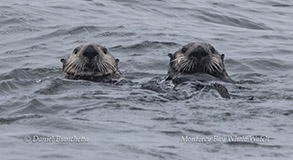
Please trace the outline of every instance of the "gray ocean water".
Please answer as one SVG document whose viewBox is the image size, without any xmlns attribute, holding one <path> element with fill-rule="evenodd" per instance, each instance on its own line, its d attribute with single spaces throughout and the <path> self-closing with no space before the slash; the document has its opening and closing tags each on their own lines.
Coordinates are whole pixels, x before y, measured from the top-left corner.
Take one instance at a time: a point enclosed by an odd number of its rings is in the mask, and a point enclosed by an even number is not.
<svg viewBox="0 0 293 160">
<path fill-rule="evenodd" d="M 206 159 L 232 160 L 265 159 L 293 159 L 293 38 L 293 1 L 281 0 L 229 0 L 225 1 L 215 0 L 150 0 L 146 1 L 132 0 L 51 0 L 47 1 L 31 0 L 1 0 L 0 7 L 0 148 L 1 160 L 35 159 L 68 159 L 72 160 L 87 159 L 112 160 L 137 159 L 183 160 Z M 254 96 L 254 101 L 243 98 L 224 99 L 212 92 L 203 93 L 187 98 L 178 94 L 170 98 L 168 95 L 127 85 L 118 86 L 79 80 L 75 81 L 66 79 L 61 75 L 62 67 L 60 59 L 68 56 L 76 46 L 88 42 L 94 42 L 106 46 L 115 57 L 120 59 L 119 66 L 126 78 L 138 83 L 144 83 L 156 76 L 163 77 L 167 72 L 169 59 L 167 54 L 172 53 L 185 44 L 196 41 L 209 42 L 221 53 L 226 55 L 226 69 L 233 80 L 247 89 L 238 93 L 247 96 Z"/>
</svg>

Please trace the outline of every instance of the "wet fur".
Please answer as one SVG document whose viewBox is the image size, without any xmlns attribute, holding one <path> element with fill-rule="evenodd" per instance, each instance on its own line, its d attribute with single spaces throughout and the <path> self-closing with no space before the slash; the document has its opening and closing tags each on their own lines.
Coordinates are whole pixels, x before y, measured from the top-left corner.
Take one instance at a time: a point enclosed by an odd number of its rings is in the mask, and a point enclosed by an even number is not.
<svg viewBox="0 0 293 160">
<path fill-rule="evenodd" d="M 234 83 L 233 81 L 228 75 L 225 69 L 224 62 L 224 54 L 221 55 L 213 46 L 207 43 L 197 42 L 193 43 L 190 43 L 184 46 L 177 51 L 173 54 L 169 54 L 170 59 L 168 75 L 168 79 L 172 79 L 175 76 L 179 74 L 188 74 L 203 73 L 208 74 L 220 79 L 221 80 L 227 82 Z M 208 55 L 200 59 L 193 57 L 189 56 L 197 47 L 201 47 L 205 53 L 209 54 Z"/>
<path fill-rule="evenodd" d="M 118 68 L 118 64 L 119 60 L 114 58 L 109 52 L 107 48 L 104 46 L 98 45 L 94 43 L 89 43 L 82 45 L 75 48 L 69 58 L 65 60 L 66 59 L 60 59 L 63 64 L 63 74 L 66 78 L 71 79 L 82 79 L 96 81 L 102 81 L 106 79 L 113 79 L 111 78 L 118 79 L 123 77 L 123 76 L 119 70 Z M 90 59 L 83 54 L 89 45 L 93 46 L 95 50 L 98 54 L 91 59 Z"/>
</svg>

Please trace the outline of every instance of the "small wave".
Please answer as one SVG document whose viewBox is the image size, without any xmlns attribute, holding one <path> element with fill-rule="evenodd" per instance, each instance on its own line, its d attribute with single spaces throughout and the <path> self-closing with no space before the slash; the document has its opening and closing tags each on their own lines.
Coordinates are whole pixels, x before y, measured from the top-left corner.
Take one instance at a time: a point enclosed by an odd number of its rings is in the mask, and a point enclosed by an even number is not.
<svg viewBox="0 0 293 160">
<path fill-rule="evenodd" d="M 291 70 L 293 67 L 290 63 L 288 63 L 285 61 L 277 59 L 259 58 L 251 60 L 248 61 L 249 66 L 251 66 L 255 69 L 267 71 L 278 71 Z"/>
<path fill-rule="evenodd" d="M 97 35 L 96 37 L 116 37 L 114 38 L 121 37 L 127 37 L 136 35 L 136 33 L 130 32 L 113 32 L 105 31 L 107 32 L 103 32 Z"/>
<path fill-rule="evenodd" d="M 270 113 L 272 117 L 279 116 L 280 115 L 289 116 L 293 114 L 293 110 L 292 109 L 286 110 L 277 108 L 275 109 L 270 109 L 269 112 Z"/>
<path fill-rule="evenodd" d="M 9 92 L 13 90 L 19 89 L 18 85 L 14 82 L 12 81 L 7 80 L 3 80 L 3 82 L 1 79 L 0 84 L 0 93 L 3 92 Z"/>
<path fill-rule="evenodd" d="M 277 2 L 273 2 L 276 3 L 271 5 L 273 7 L 285 8 L 289 8 L 293 7 L 293 5 L 287 4 Z"/>
<path fill-rule="evenodd" d="M 288 116 L 293 114 L 293 110 L 289 110 L 285 111 L 285 113 L 283 113 L 283 115 Z"/>
<path fill-rule="evenodd" d="M 198 15 L 200 18 L 208 22 L 220 24 L 237 27 L 242 28 L 252 29 L 259 30 L 271 30 L 271 28 L 267 26 L 263 23 L 259 22 L 254 22 L 246 18 L 242 17 L 236 18 L 228 16 L 218 14 L 205 11 L 204 12 L 203 10 L 199 12 L 203 15 Z"/>
<path fill-rule="evenodd" d="M 5 118 L 1 117 L 3 118 L 0 117 L 0 124 L 11 124 L 17 121 L 23 120 L 26 119 L 41 118 L 44 116 L 37 114 L 33 114 L 35 115 L 30 115 L 18 116 Z"/>
<path fill-rule="evenodd" d="M 160 131 L 160 133 L 167 134 L 165 135 L 172 136 L 180 136 L 184 134 L 180 131 Z"/>
<path fill-rule="evenodd" d="M 17 43 L 25 43 L 31 44 L 32 43 L 34 42 L 36 43 L 40 41 L 41 38 L 43 42 L 44 41 L 50 39 L 55 39 L 56 37 L 60 37 L 68 35 L 69 36 L 77 35 L 87 33 L 96 32 L 100 32 L 103 28 L 104 27 L 93 26 L 87 25 L 89 26 L 78 26 L 70 28 L 62 28 L 59 26 L 57 27 L 62 29 L 53 29 L 55 30 L 48 33 L 42 34 L 41 35 L 35 34 L 36 36 L 23 39 L 20 39 Z M 15 41 L 11 42 L 11 44 L 12 44 L 16 43 Z M 30 43 L 27 42 L 32 42 Z"/>
<path fill-rule="evenodd" d="M 88 33 L 101 31 L 100 27 L 94 26 L 80 26 L 72 28 L 66 31 L 68 32 L 65 32 L 66 34 L 69 33 L 70 35 L 74 35 L 86 32 L 88 32 Z"/>
<path fill-rule="evenodd" d="M 154 118 L 151 120 L 162 121 L 177 121 L 177 119 L 172 117 L 156 117 L 158 118 Z"/>
<path fill-rule="evenodd" d="M 83 112 L 87 112 L 101 108 L 99 107 L 89 107 L 87 108 L 82 108 L 77 110 L 76 113 L 79 114 Z"/>
<path fill-rule="evenodd" d="M 267 40 L 267 39 L 278 40 L 289 40 L 288 36 L 286 35 L 276 35 L 270 34 L 268 35 L 262 35 L 257 38 L 259 38 Z"/>
<path fill-rule="evenodd" d="M 205 135 L 209 136 L 207 135 L 213 135 L 213 133 L 209 131 L 203 131 L 199 130 L 189 129 L 185 128 L 184 130 L 188 132 L 193 133 Z"/>
<path fill-rule="evenodd" d="M 62 80 L 58 78 L 59 79 L 55 79 L 49 82 L 51 83 L 48 84 L 43 88 L 40 89 L 34 92 L 37 94 L 46 95 L 53 95 L 57 93 L 58 91 L 62 90 L 62 85 L 64 84 L 64 80 L 63 82 Z"/>
<path fill-rule="evenodd" d="M 0 22 L 1 24 L 5 24 L 7 26 L 11 26 L 9 28 L 11 29 L 12 28 L 11 24 L 12 25 L 18 24 L 17 25 L 24 23 L 26 21 L 22 18 L 8 18 L 6 19 L 2 19 Z M 3 31 L 2 33 L 4 33 Z"/>
<path fill-rule="evenodd" d="M 142 108 L 136 107 L 130 107 L 129 110 L 138 111 L 147 111 L 147 110 Z"/>
<path fill-rule="evenodd" d="M 252 146 L 256 147 L 271 148 L 278 148 L 278 149 L 282 148 L 281 146 L 277 145 L 267 145 L 251 142 L 227 142 L 226 144 L 230 145 L 241 146 Z"/>
<path fill-rule="evenodd" d="M 14 69 L 8 72 L 1 75 L 0 74 L 0 79 L 1 81 L 6 80 L 12 79 L 21 80 L 35 79 L 47 77 L 51 75 L 56 75 L 57 73 L 59 74 L 61 73 L 61 69 L 59 68 L 38 68 L 34 69 L 30 68 L 17 68 L 19 69 Z"/>
<path fill-rule="evenodd" d="M 90 121 L 90 120 L 86 118 L 75 117 L 71 118 L 74 120 L 83 121 Z"/>
<path fill-rule="evenodd" d="M 164 46 L 164 47 L 168 47 L 177 46 L 180 44 L 173 42 L 167 42 L 151 41 L 143 41 L 143 42 L 132 45 L 131 45 L 127 47 L 121 48 L 124 49 L 136 49 L 151 48 L 160 48 Z"/>
<path fill-rule="evenodd" d="M 34 86 L 42 82 L 57 76 L 60 75 L 61 71 L 60 72 L 59 68 L 39 68 L 35 69 L 29 68 L 18 68 L 20 69 L 15 69 L 1 75 L 0 76 L 0 93 L 8 93 L 12 94 L 19 93 L 20 90 L 23 90 L 20 92 L 24 93 L 26 93 L 22 91 L 26 89 L 33 91 L 33 89 L 31 89 L 36 87 Z"/>
<path fill-rule="evenodd" d="M 86 33 L 97 32 L 101 31 L 101 28 L 97 26 L 77 26 L 75 27 L 63 29 L 65 28 L 62 29 L 59 29 L 50 33 L 39 36 L 41 37 L 36 37 L 36 39 L 45 39 L 52 38 L 60 36 L 69 35 L 75 35 L 83 33 Z"/>
</svg>

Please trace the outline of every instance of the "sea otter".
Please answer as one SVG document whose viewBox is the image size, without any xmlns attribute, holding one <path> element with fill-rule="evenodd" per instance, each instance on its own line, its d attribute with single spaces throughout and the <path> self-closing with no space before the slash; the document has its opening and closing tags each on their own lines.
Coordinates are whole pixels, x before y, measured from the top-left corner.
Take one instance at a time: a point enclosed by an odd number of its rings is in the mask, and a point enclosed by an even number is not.
<svg viewBox="0 0 293 160">
<path fill-rule="evenodd" d="M 174 84 L 180 84 L 184 82 L 196 82 L 197 87 L 194 88 L 202 89 L 204 88 L 207 89 L 216 89 L 222 97 L 226 98 L 230 98 L 230 94 L 222 82 L 235 83 L 229 76 L 226 71 L 224 64 L 224 54 L 220 54 L 213 46 L 208 43 L 199 42 L 189 43 L 189 44 L 185 45 L 173 54 L 169 53 L 168 56 L 170 57 L 169 68 L 166 80 L 172 80 Z"/>
<path fill-rule="evenodd" d="M 63 75 L 68 79 L 73 79 L 75 80 L 80 79 L 93 81 L 100 82 L 110 82 L 116 79 L 124 78 L 122 74 L 119 70 L 118 65 L 119 59 L 115 59 L 105 46 L 100 45 L 93 43 L 86 43 L 75 48 L 69 58 L 65 59 L 60 59 L 63 64 Z"/>
<path fill-rule="evenodd" d="M 184 46 L 177 51 L 173 54 L 169 53 L 168 55 L 170 58 L 169 68 L 168 73 L 168 78 L 171 79 L 178 74 L 194 75 L 197 74 L 207 74 L 223 81 L 233 83 L 235 82 L 228 76 L 224 64 L 224 54 L 219 54 L 219 52 L 211 45 L 207 43 L 199 42 L 193 42 L 195 43 L 190 43 Z"/>
</svg>

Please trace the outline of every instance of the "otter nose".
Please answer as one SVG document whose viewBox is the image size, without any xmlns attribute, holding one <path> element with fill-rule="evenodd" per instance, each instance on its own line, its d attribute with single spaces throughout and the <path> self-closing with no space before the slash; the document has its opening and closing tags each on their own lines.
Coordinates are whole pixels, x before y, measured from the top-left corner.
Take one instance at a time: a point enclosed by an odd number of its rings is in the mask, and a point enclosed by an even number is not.
<svg viewBox="0 0 293 160">
<path fill-rule="evenodd" d="M 98 55 L 98 51 L 91 45 L 87 46 L 87 47 L 84 52 L 83 54 L 84 56 L 89 58 L 90 59 L 91 59 L 97 55 Z"/>
<path fill-rule="evenodd" d="M 189 56 L 192 57 L 194 57 L 198 59 L 202 59 L 204 57 L 208 56 L 208 54 L 203 47 L 199 46 L 197 47 L 191 52 Z"/>
</svg>

